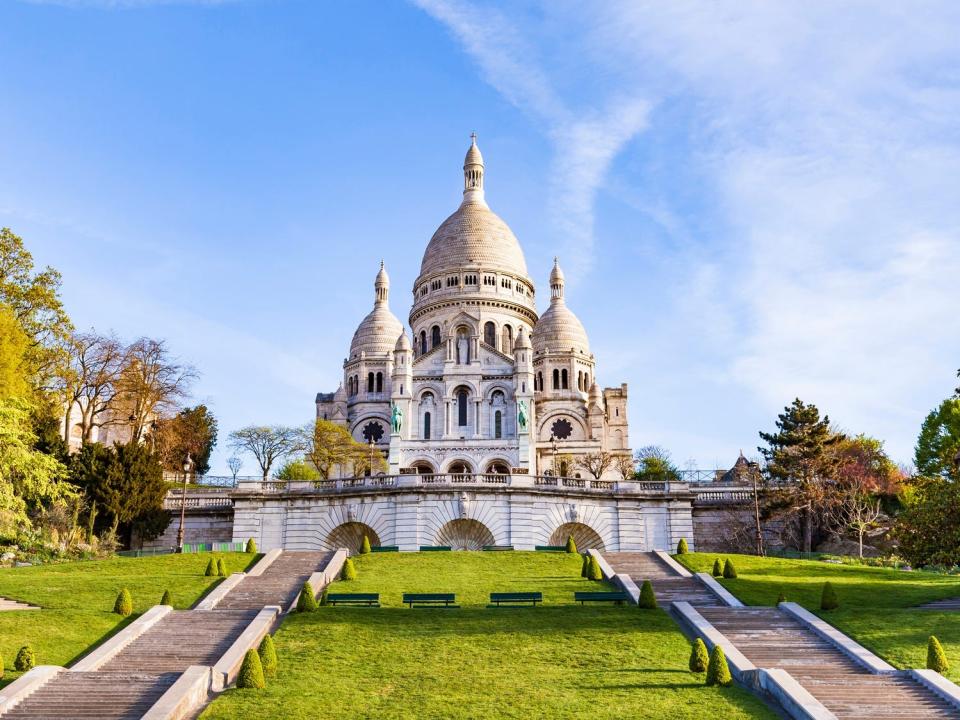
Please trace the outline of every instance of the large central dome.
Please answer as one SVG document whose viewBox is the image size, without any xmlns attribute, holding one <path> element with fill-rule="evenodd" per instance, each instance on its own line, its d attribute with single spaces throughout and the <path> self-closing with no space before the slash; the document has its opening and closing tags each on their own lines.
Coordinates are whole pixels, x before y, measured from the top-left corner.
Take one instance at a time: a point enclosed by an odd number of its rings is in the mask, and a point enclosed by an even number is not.
<svg viewBox="0 0 960 720">
<path fill-rule="evenodd" d="M 483 181 L 483 160 L 474 138 L 465 158 L 464 169 L 464 198 L 460 207 L 442 223 L 431 239 L 423 256 L 420 273 L 422 277 L 441 272 L 467 267 L 480 267 L 527 277 L 527 270 L 524 255 L 517 239 L 506 223 L 489 208 L 484 200 Z"/>
</svg>

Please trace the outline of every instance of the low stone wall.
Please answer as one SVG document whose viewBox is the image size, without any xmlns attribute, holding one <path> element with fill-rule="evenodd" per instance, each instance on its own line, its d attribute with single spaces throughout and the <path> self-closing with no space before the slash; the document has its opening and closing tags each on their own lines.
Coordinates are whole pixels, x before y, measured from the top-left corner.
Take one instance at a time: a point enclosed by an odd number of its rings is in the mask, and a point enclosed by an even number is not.
<svg viewBox="0 0 960 720">
<path fill-rule="evenodd" d="M 218 542 L 231 542 L 233 538 L 233 527 L 234 515 L 232 506 L 213 508 L 188 508 L 184 524 L 184 542 L 188 544 Z M 168 548 L 176 547 L 179 524 L 179 512 L 171 510 L 171 521 L 162 535 L 155 539 L 142 542 L 142 549 Z M 130 547 L 141 548 L 139 539 L 134 537 Z"/>
</svg>

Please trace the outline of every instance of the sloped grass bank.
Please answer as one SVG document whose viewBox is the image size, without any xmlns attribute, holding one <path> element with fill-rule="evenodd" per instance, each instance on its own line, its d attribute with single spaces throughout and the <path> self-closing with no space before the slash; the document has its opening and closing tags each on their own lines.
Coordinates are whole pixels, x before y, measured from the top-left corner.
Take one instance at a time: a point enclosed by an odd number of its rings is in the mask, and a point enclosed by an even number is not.
<svg viewBox="0 0 960 720">
<path fill-rule="evenodd" d="M 772 718 L 770 711 L 745 691 L 704 687 L 702 677 L 686 670 L 690 645 L 664 611 L 640 611 L 634 606 L 583 607 L 573 604 L 573 591 L 607 589 L 607 585 L 581 579 L 579 555 L 518 553 L 431 553 L 376 555 L 357 558 L 358 580 L 334 584 L 331 592 L 380 592 L 384 609 L 325 607 L 314 613 L 288 616 L 275 638 L 280 659 L 279 675 L 263 691 L 232 690 L 219 697 L 202 715 L 203 720 L 267 717 L 310 718 L 327 715 L 339 718 L 626 718 Z M 544 592 L 544 607 L 486 610 L 490 591 L 537 590 Z M 403 592 L 456 592 L 460 610 L 405 609 L 399 600 Z"/>
<path fill-rule="evenodd" d="M 0 595 L 39 606 L 42 610 L 0 612 L 0 650 L 7 670 L 0 684 L 6 684 L 20 675 L 12 669 L 18 648 L 27 643 L 34 649 L 38 664 L 67 665 L 160 601 L 164 590 L 170 589 L 175 609 L 186 609 L 222 579 L 203 575 L 210 554 L 161 555 L 147 558 L 121 558 L 16 568 L 0 568 Z M 112 612 L 117 594 L 124 586 L 130 590 L 134 604 L 134 615 L 124 619 Z M 230 572 L 243 571 L 257 556 L 241 553 L 222 553 Z"/>
<path fill-rule="evenodd" d="M 919 610 L 914 607 L 934 600 L 960 596 L 960 578 L 918 571 L 831 564 L 813 560 L 792 560 L 739 555 L 721 555 L 705 553 L 691 553 L 674 557 L 693 571 L 709 573 L 716 557 L 731 558 L 737 568 L 738 579 L 717 579 L 742 601 L 750 605 L 774 605 L 781 590 L 788 599 L 819 615 L 898 668 L 925 667 L 927 640 L 930 634 L 936 635 L 943 645 L 951 665 L 948 678 L 960 682 L 960 613 Z M 830 580 L 836 590 L 841 606 L 833 611 L 820 611 L 820 600 L 823 583 Z"/>
</svg>

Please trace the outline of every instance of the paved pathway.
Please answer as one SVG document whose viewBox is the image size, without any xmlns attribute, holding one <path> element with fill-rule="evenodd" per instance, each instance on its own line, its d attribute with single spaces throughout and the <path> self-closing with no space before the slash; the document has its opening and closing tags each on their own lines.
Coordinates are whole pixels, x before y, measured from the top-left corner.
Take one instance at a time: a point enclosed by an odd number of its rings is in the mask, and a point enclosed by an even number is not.
<svg viewBox="0 0 960 720">
<path fill-rule="evenodd" d="M 40 609 L 40 607 L 24 603 L 6 598 L 0 597 L 0 611 L 38 610 Z"/>
<path fill-rule="evenodd" d="M 62 672 L 3 716 L 4 720 L 65 720 L 70 719 L 135 720 L 145 713 L 190 665 L 214 665 L 265 605 L 289 606 L 305 579 L 328 562 L 333 553 L 285 551 L 259 576 L 245 578 L 212 610 L 175 611 L 168 614 L 96 672 Z"/>
<path fill-rule="evenodd" d="M 915 609 L 941 611 L 960 611 L 960 597 L 954 597 L 930 602 L 916 607 Z"/>
<path fill-rule="evenodd" d="M 905 675 L 873 675 L 788 614 L 773 607 L 730 608 L 724 605 L 695 578 L 683 578 L 653 553 L 623 553 L 603 553 L 615 571 L 629 574 L 638 585 L 645 579 L 651 580 L 659 603 L 666 607 L 670 601 L 687 601 L 758 668 L 781 668 L 787 671 L 809 692 L 841 720 L 924 720 L 938 718 L 960 718 L 960 711 Z"/>
</svg>

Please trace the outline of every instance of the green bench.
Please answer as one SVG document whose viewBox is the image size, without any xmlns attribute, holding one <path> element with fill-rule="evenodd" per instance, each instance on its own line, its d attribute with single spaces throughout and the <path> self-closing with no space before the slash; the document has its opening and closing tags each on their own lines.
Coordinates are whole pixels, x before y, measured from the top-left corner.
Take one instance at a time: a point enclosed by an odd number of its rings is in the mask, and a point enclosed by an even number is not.
<svg viewBox="0 0 960 720">
<path fill-rule="evenodd" d="M 613 602 L 620 605 L 629 600 L 629 596 L 623 592 L 609 591 L 611 592 L 574 592 L 574 599 L 582 605 L 586 602 Z"/>
<path fill-rule="evenodd" d="M 449 546 L 420 546 L 419 549 L 421 551 L 452 551 L 452 548 Z"/>
<path fill-rule="evenodd" d="M 327 594 L 326 600 L 328 605 L 352 605 L 357 606 L 361 605 L 369 607 L 380 607 L 379 598 L 379 593 L 365 593 L 335 594 Z"/>
<path fill-rule="evenodd" d="M 483 546 L 482 551 L 513 551 L 514 549 L 513 545 L 489 545 L 487 546 Z"/>
<path fill-rule="evenodd" d="M 399 552 L 398 546 L 376 546 L 371 548 L 371 552 L 375 553 L 386 552 Z"/>
<path fill-rule="evenodd" d="M 501 592 L 499 593 L 490 593 L 490 599 L 491 607 L 499 607 L 503 604 L 509 605 L 530 604 L 533 606 L 543 601 L 541 592 Z"/>
<path fill-rule="evenodd" d="M 535 551 L 558 552 L 565 552 L 566 548 L 565 546 L 537 545 L 539 546 L 535 546 Z"/>
<path fill-rule="evenodd" d="M 437 607 L 442 606 L 448 608 L 456 608 L 460 606 L 455 605 L 455 593 L 403 593 L 403 603 L 408 604 L 410 608 L 417 606 L 426 606 Z"/>
</svg>

